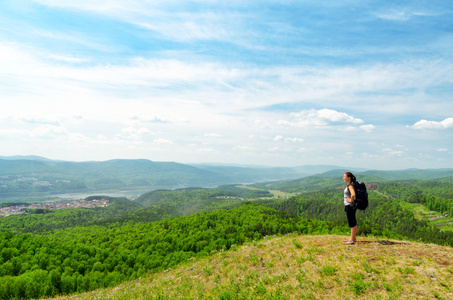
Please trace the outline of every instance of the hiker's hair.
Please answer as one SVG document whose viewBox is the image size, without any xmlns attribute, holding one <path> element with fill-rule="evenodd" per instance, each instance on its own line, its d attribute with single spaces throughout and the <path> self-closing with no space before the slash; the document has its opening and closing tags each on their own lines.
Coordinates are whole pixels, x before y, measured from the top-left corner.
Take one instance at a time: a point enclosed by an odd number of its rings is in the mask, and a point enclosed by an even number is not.
<svg viewBox="0 0 453 300">
<path fill-rule="evenodd" d="M 350 172 L 346 172 L 344 173 L 348 176 L 347 177 L 351 178 L 351 183 L 357 182 L 356 181 L 356 177 Z"/>
</svg>

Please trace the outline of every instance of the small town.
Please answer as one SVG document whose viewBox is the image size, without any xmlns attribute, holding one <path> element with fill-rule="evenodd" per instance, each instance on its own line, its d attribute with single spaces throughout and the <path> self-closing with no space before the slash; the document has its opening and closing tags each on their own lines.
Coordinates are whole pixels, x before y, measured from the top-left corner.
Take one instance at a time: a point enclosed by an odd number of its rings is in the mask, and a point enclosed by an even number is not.
<svg viewBox="0 0 453 300">
<path fill-rule="evenodd" d="M 109 200 L 104 199 L 84 200 L 75 200 L 67 202 L 58 201 L 52 202 L 47 202 L 39 204 L 35 204 L 25 205 L 24 204 L 18 205 L 13 205 L 6 207 L 0 207 L 0 218 L 12 215 L 26 214 L 27 210 L 34 209 L 43 209 L 50 210 L 61 209 L 82 208 L 86 208 L 105 207 L 109 205 Z"/>
</svg>

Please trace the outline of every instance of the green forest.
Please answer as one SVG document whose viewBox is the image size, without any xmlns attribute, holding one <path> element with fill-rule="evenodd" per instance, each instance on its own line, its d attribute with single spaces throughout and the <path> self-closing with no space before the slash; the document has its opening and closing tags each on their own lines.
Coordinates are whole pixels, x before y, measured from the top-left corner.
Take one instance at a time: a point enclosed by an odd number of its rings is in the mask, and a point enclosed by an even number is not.
<svg viewBox="0 0 453 300">
<path fill-rule="evenodd" d="M 132 280 L 147 273 L 165 270 L 194 257 L 208 256 L 218 251 L 226 251 L 249 242 L 257 241 L 273 235 L 298 234 L 324 234 L 347 235 L 349 231 L 344 211 L 343 198 L 344 183 L 338 178 L 330 176 L 313 176 L 295 181 L 255 184 L 252 189 L 234 185 L 212 188 L 186 188 L 174 190 L 158 190 L 145 193 L 134 201 L 123 198 L 95 196 L 89 198 L 108 198 L 110 203 L 108 207 L 29 211 L 25 214 L 0 218 L 0 299 L 28 299 L 87 291 L 115 285 L 123 281 Z M 366 210 L 357 212 L 359 236 L 371 236 L 453 246 L 453 230 L 448 230 L 453 226 L 436 226 L 415 211 L 414 207 L 420 207 L 442 216 L 448 222 L 453 214 L 453 177 L 431 179 L 381 180 L 373 174 L 365 174 L 358 179 L 367 178 L 370 205 Z M 298 194 L 286 199 L 273 199 L 270 190 L 279 190 Z"/>
</svg>

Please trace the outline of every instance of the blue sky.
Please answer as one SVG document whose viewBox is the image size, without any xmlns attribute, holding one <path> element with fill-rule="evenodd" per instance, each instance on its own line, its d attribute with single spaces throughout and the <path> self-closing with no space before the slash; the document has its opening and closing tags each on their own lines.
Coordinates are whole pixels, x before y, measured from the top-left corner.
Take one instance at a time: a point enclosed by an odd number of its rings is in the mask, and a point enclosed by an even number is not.
<svg viewBox="0 0 453 300">
<path fill-rule="evenodd" d="M 19 155 L 37 155 L 55 159 L 78 161 L 136 158 L 185 163 L 223 163 L 276 166 L 292 166 L 326 164 L 377 169 L 433 168 L 453 167 L 453 1 L 292 1 L 134 1 L 68 1 L 64 0 L 0 1 L 0 156 Z"/>
</svg>

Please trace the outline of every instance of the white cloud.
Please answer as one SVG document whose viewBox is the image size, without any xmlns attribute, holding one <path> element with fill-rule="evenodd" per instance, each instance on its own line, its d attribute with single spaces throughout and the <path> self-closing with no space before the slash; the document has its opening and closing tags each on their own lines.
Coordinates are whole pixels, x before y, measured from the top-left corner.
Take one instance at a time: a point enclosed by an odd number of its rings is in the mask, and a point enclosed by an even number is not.
<svg viewBox="0 0 453 300">
<path fill-rule="evenodd" d="M 162 145 L 167 144 L 173 144 L 173 141 L 167 139 L 161 138 L 157 138 L 159 139 L 155 139 L 154 142 L 156 144 Z"/>
<path fill-rule="evenodd" d="M 227 39 L 228 37 L 227 31 L 222 28 L 221 24 L 217 24 L 216 18 L 221 18 L 222 20 L 224 16 L 218 15 L 202 16 L 192 15 L 197 20 L 191 21 L 186 21 L 183 19 L 178 20 L 178 18 L 164 19 L 152 23 L 146 22 L 138 22 L 135 24 L 146 29 L 158 32 L 163 36 L 168 39 L 180 41 L 203 40 L 216 40 Z"/>
<path fill-rule="evenodd" d="M 55 60 L 58 61 L 72 63 L 84 63 L 89 62 L 89 59 L 85 58 L 76 57 L 64 56 L 60 55 L 50 54 L 49 57 L 50 58 Z"/>
<path fill-rule="evenodd" d="M 230 13 L 227 9 L 220 12 L 216 10 L 187 11 L 185 2 L 177 1 L 118 1 L 114 0 L 78 1 L 70 1 L 36 0 L 45 5 L 67 9 L 84 10 L 111 17 L 143 28 L 158 34 L 162 38 L 184 42 L 196 40 L 226 40 L 235 41 L 231 34 L 245 16 L 237 13 Z"/>
<path fill-rule="evenodd" d="M 0 129 L 0 136 L 7 137 L 12 137 L 19 138 L 23 136 L 30 136 L 30 131 L 18 129 L 9 128 L 7 129 Z"/>
<path fill-rule="evenodd" d="M 413 18 L 416 17 L 435 17 L 441 14 L 442 14 L 442 12 L 430 11 L 424 11 L 407 8 L 402 8 L 398 9 L 392 9 L 376 13 L 377 17 L 385 20 L 398 21 L 408 21 Z"/>
<path fill-rule="evenodd" d="M 435 121 L 431 121 L 425 120 L 423 119 L 415 123 L 412 127 L 415 129 L 443 129 L 452 128 L 453 126 L 453 118 L 447 118 L 444 120 L 439 122 Z"/>
<path fill-rule="evenodd" d="M 108 14 L 112 14 L 115 12 L 125 12 L 134 10 L 138 10 L 143 8 L 140 2 L 134 1 L 129 1 L 125 2 L 122 0 L 98 0 L 94 1 L 86 0 L 73 1 L 63 0 L 34 0 L 35 2 L 51 7 L 57 7 L 73 9 L 80 10 L 92 11 L 100 13 Z M 159 1 L 153 1 L 151 2 L 157 4 L 162 3 Z"/>
<path fill-rule="evenodd" d="M 285 141 L 294 142 L 292 143 L 297 143 L 304 142 L 304 139 L 303 138 L 293 137 L 289 137 L 285 139 Z"/>
<path fill-rule="evenodd" d="M 17 122 L 34 125 L 38 124 L 43 125 L 49 125 L 60 126 L 60 121 L 53 116 L 43 113 L 32 112 L 28 113 L 21 111 L 10 111 L 9 107 L 4 107 L 4 112 L 8 113 L 0 115 L 0 122 L 9 122 L 7 123 Z"/>
<path fill-rule="evenodd" d="M 251 147 L 247 146 L 236 146 L 232 149 L 234 150 L 245 151 L 250 151 L 255 150 Z"/>
<path fill-rule="evenodd" d="M 40 125 L 30 130 L 26 129 L 0 129 L 0 136 L 12 137 L 19 138 L 42 138 L 47 139 L 54 138 L 60 136 L 69 135 L 69 133 L 64 127 L 51 125 Z"/>
<path fill-rule="evenodd" d="M 127 139 L 138 140 L 142 140 L 144 135 L 147 135 L 152 134 L 150 130 L 147 128 L 142 127 L 137 129 L 138 128 L 132 127 L 126 127 L 128 128 L 124 128 L 121 130 L 121 134 L 117 135 L 120 139 Z"/>
<path fill-rule="evenodd" d="M 310 110 L 304 110 L 297 113 L 291 113 L 291 117 L 293 117 L 293 121 L 289 123 L 293 126 L 303 127 L 304 126 L 322 126 L 340 124 L 359 124 L 363 123 L 363 120 L 353 117 L 345 113 L 329 109 L 324 109 L 318 110 L 312 109 Z M 288 124 L 288 122 L 284 120 L 281 120 L 277 123 L 283 125 Z"/>
<path fill-rule="evenodd" d="M 208 153 L 215 152 L 215 149 L 209 148 L 199 148 L 195 151 L 203 153 Z"/>
<path fill-rule="evenodd" d="M 278 120 L 277 123 L 277 125 L 284 126 L 290 126 L 291 124 L 291 122 L 287 120 Z"/>
<path fill-rule="evenodd" d="M 374 130 L 375 128 L 375 126 L 371 124 L 367 124 L 369 125 L 361 125 L 360 128 L 365 131 L 368 132 L 370 132 Z"/>
<path fill-rule="evenodd" d="M 416 15 L 413 13 L 408 12 L 399 10 L 400 11 L 394 10 L 392 11 L 386 12 L 377 14 L 377 17 L 385 20 L 400 21 L 407 21 L 414 16 Z"/>
<path fill-rule="evenodd" d="M 94 110 L 88 108 L 95 105 L 104 112 L 99 118 L 112 118 L 108 113 L 114 109 L 105 105 L 114 99 L 116 111 L 127 111 L 131 113 L 126 117 L 137 116 L 138 111 L 149 112 L 145 104 L 153 104 L 154 121 L 166 122 L 170 119 L 168 107 L 172 107 L 173 119 L 181 120 L 185 114 L 189 118 L 186 108 L 195 104 L 200 106 L 199 114 L 203 114 L 203 107 L 210 106 L 218 115 L 229 111 L 253 108 L 259 105 L 273 105 L 282 101 L 281 95 L 285 95 L 284 100 L 290 103 L 300 101 L 306 102 L 319 100 L 328 105 L 332 101 L 328 98 L 353 92 L 370 91 L 377 89 L 390 90 L 398 86 L 404 88 L 411 87 L 408 82 L 419 82 L 418 78 L 427 77 L 414 67 L 391 65 L 377 65 L 354 68 L 338 67 L 320 70 L 304 66 L 247 68 L 243 66 L 232 66 L 224 63 L 185 59 L 160 59 L 137 57 L 128 61 L 122 65 L 101 65 L 78 67 L 53 65 L 43 61 L 18 46 L 0 46 L 0 53 L 3 48 L 7 56 L 1 56 L 2 73 L 11 75 L 5 77 L 3 94 L 8 93 L 15 85 L 14 95 L 10 95 L 13 103 L 18 97 L 48 101 L 46 106 L 54 110 L 66 110 L 66 114 L 75 113 L 85 116 Z M 339 111 L 325 109 L 301 111 L 292 116 L 296 119 L 290 123 L 294 126 L 340 124 L 338 123 L 359 124 L 364 122 L 360 119 Z M 407 109 L 407 105 L 402 105 L 398 110 L 388 101 L 385 105 L 367 106 L 368 110 L 384 111 L 388 108 L 393 113 Z M 451 66 L 432 72 L 434 66 L 428 65 L 422 69 L 429 70 L 435 79 L 451 70 Z M 289 125 L 289 121 L 281 120 L 279 124 Z M 365 124 L 363 130 L 371 130 L 370 126 Z M 62 101 L 66 102 L 64 106 L 55 104 Z M 180 114 L 176 113 L 177 108 L 182 107 Z"/>
<path fill-rule="evenodd" d="M 267 151 L 275 153 L 284 152 L 293 152 L 294 150 L 294 149 L 286 147 L 282 147 L 274 146 L 276 147 L 271 147 L 267 149 Z"/>
<path fill-rule="evenodd" d="M 282 148 L 276 146 L 274 147 L 273 147 L 266 149 L 270 152 L 277 152 L 282 150 Z"/>
<path fill-rule="evenodd" d="M 128 134 L 137 134 L 139 135 L 152 133 L 149 130 L 149 129 L 143 127 L 138 129 L 137 129 L 133 127 L 129 127 L 127 128 L 123 128 L 122 131 L 123 133 Z"/>
<path fill-rule="evenodd" d="M 394 150 L 390 148 L 386 148 L 381 150 L 388 155 L 393 157 L 394 156 L 403 156 L 405 152 L 401 150 Z"/>
<path fill-rule="evenodd" d="M 296 137 L 286 137 L 279 135 L 278 135 L 273 138 L 274 141 L 280 141 L 296 143 L 296 142 L 301 143 L 299 142 L 304 142 L 304 139 Z"/>
<path fill-rule="evenodd" d="M 60 124 L 60 121 L 57 119 L 55 117 L 43 114 L 28 114 L 30 115 L 25 115 L 21 117 L 20 118 L 21 121 L 25 123 L 34 124 L 43 124 L 52 125 L 56 126 Z M 17 117 L 19 117 L 18 114 Z"/>
<path fill-rule="evenodd" d="M 213 133 L 207 133 L 203 135 L 206 137 L 219 138 L 223 136 L 221 134 Z"/>
<path fill-rule="evenodd" d="M 68 131 L 64 128 L 60 126 L 46 125 L 44 126 L 40 126 L 36 128 L 31 131 L 31 136 L 33 137 L 37 137 L 50 138 L 57 135 L 57 136 L 62 135 L 67 135 Z"/>
</svg>

